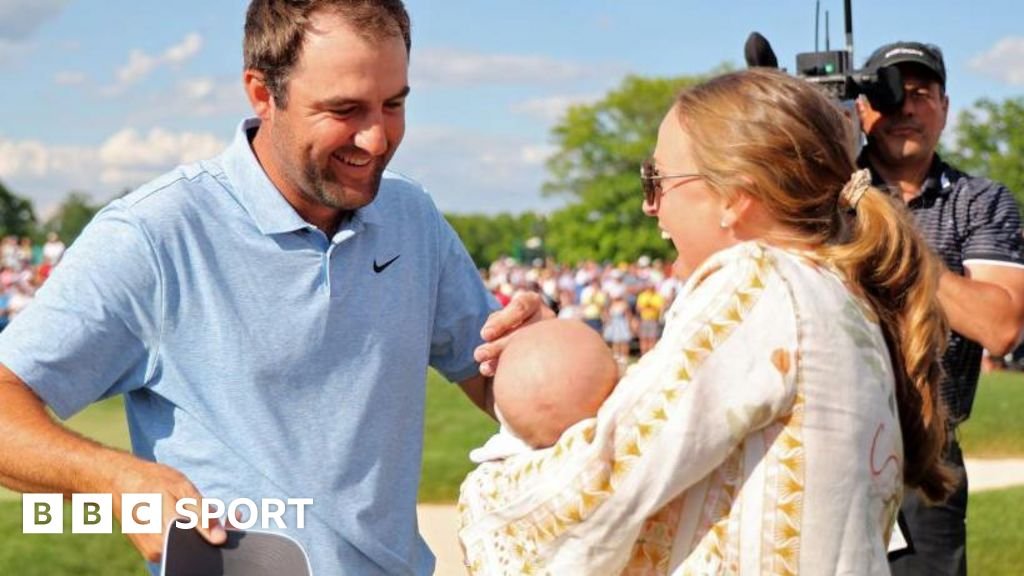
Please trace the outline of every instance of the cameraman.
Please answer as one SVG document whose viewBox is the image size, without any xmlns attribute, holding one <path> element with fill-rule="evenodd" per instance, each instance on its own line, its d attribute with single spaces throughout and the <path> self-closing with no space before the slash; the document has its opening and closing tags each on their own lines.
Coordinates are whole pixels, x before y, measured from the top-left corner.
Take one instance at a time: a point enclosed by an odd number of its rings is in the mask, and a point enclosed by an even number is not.
<svg viewBox="0 0 1024 576">
<path fill-rule="evenodd" d="M 898 42 L 881 47 L 870 56 L 865 67 L 869 72 L 893 65 L 900 70 L 906 96 L 901 107 L 890 113 L 880 113 L 863 97 L 856 103 L 867 143 L 859 159 L 861 166 L 870 168 L 875 185 L 904 199 L 923 235 L 948 268 L 941 278 L 938 296 L 952 329 L 943 363 L 946 377 L 941 390 L 953 427 L 946 459 L 961 477 L 957 490 L 946 503 L 929 506 L 914 492 L 906 493 L 900 516 L 912 548 L 911 553 L 892 557 L 892 574 L 966 574 L 966 534 L 967 480 L 961 451 L 956 438 L 956 425 L 968 419 L 978 382 L 983 347 L 996 357 L 1012 351 L 1024 324 L 1024 259 L 1019 209 L 1010 191 L 1002 184 L 963 173 L 943 161 L 935 151 L 947 118 L 949 101 L 945 92 L 946 72 L 941 52 L 936 46 L 912 42 Z"/>
</svg>

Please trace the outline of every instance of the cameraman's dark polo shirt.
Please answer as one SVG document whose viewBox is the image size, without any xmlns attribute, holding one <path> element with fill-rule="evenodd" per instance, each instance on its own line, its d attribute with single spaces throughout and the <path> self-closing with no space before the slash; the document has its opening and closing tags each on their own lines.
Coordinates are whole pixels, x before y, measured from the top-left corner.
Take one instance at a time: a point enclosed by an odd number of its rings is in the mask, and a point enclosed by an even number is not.
<svg viewBox="0 0 1024 576">
<path fill-rule="evenodd" d="M 954 168 L 935 155 L 921 193 L 907 204 L 924 238 L 953 273 L 964 275 L 965 265 L 978 264 L 1024 267 L 1024 243 L 1018 206 L 1012 194 L 1004 185 L 985 178 L 973 177 Z M 980 345 L 953 331 L 942 363 L 947 376 L 941 385 L 942 396 L 949 409 L 951 418 L 956 424 L 969 418 L 978 382 L 982 349 Z M 862 153 L 857 163 L 872 170 L 873 185 L 883 190 L 888 187 L 868 162 L 866 153 Z"/>
</svg>

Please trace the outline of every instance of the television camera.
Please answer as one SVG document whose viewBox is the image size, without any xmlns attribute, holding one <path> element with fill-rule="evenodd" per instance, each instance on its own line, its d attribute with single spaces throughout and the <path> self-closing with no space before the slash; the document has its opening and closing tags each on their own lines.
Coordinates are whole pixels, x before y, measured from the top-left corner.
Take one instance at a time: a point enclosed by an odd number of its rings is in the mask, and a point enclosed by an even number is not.
<svg viewBox="0 0 1024 576">
<path fill-rule="evenodd" d="M 816 85 L 833 98 L 849 106 L 860 94 L 866 97 L 874 109 L 884 113 L 890 113 L 902 106 L 904 95 L 901 75 L 896 67 L 886 67 L 875 70 L 853 69 L 852 0 L 844 0 L 845 33 L 846 45 L 843 50 L 829 50 L 827 12 L 826 17 L 826 45 L 824 51 L 818 51 L 817 33 L 820 1 L 816 3 L 815 42 L 815 51 L 796 54 L 796 75 Z M 746 63 L 750 67 L 760 67 L 779 68 L 777 58 L 768 40 L 758 32 L 752 32 L 747 39 L 744 50 Z"/>
</svg>

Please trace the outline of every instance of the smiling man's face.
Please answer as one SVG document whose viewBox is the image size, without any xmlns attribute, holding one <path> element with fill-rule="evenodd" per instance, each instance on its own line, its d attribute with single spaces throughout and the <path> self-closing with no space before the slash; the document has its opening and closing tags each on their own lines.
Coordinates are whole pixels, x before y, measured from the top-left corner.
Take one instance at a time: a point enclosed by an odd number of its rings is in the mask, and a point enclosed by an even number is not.
<svg viewBox="0 0 1024 576">
<path fill-rule="evenodd" d="M 401 142 L 405 127 L 405 102 L 408 91 L 408 54 L 399 34 L 372 41 L 366 38 L 339 16 L 329 13 L 316 13 L 312 20 L 311 30 L 304 41 L 300 58 L 287 80 L 288 99 L 285 107 L 272 106 L 259 130 L 269 134 L 273 155 L 261 159 L 269 173 L 279 176 L 273 181 L 294 206 L 309 204 L 336 210 L 353 211 L 373 201 L 378 191 L 383 171 Z"/>
</svg>

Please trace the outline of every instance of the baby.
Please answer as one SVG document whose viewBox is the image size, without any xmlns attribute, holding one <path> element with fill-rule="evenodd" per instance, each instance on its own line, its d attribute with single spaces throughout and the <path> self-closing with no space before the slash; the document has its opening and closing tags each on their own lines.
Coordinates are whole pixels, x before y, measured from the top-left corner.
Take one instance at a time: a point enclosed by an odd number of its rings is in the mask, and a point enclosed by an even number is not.
<svg viewBox="0 0 1024 576">
<path fill-rule="evenodd" d="M 502 428 L 485 445 L 472 451 L 469 458 L 476 463 L 505 458 L 532 449 L 544 448 L 553 445 L 567 428 L 580 421 L 594 416 L 617 382 L 619 374 L 618 366 L 600 334 L 581 321 L 556 319 L 539 322 L 516 331 L 501 356 L 493 382 L 494 411 Z"/>
</svg>

